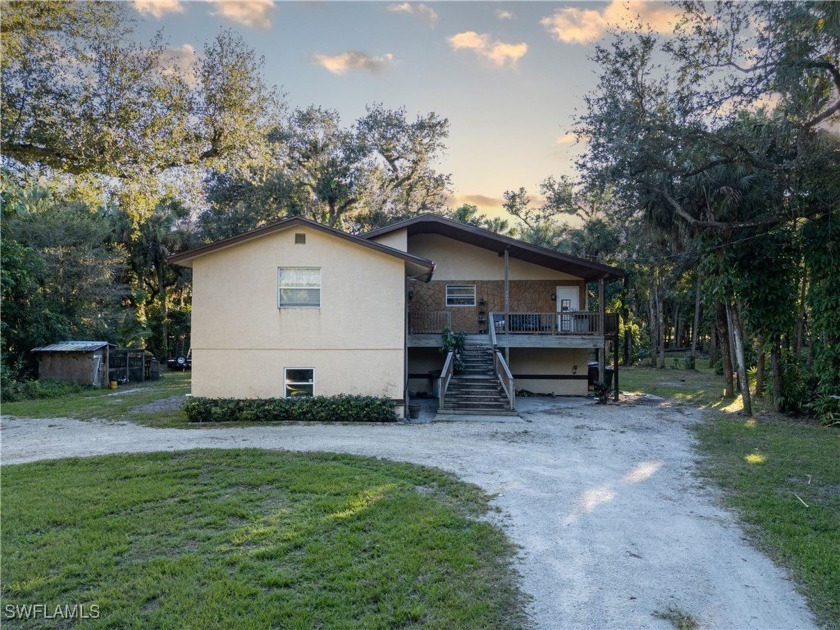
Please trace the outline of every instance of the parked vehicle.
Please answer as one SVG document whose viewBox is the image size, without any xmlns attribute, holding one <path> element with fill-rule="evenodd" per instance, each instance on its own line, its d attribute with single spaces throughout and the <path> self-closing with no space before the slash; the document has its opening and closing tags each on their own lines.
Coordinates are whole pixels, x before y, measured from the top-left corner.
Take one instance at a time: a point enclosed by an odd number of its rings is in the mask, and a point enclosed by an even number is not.
<svg viewBox="0 0 840 630">
<path fill-rule="evenodd" d="M 191 348 L 185 355 L 181 355 L 167 360 L 167 367 L 171 370 L 178 370 L 180 371 L 191 370 Z"/>
</svg>

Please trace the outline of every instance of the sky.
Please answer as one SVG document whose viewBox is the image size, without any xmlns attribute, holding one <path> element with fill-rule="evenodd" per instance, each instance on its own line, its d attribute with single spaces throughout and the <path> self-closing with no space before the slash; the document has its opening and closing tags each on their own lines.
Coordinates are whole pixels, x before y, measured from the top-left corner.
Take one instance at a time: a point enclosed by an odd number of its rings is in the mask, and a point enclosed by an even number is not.
<svg viewBox="0 0 840 630">
<path fill-rule="evenodd" d="M 346 126 L 365 113 L 365 106 L 378 101 L 390 108 L 405 107 L 410 117 L 433 111 L 451 121 L 448 149 L 438 169 L 452 174 L 454 204 L 471 203 L 491 215 L 499 214 L 503 192 L 523 186 L 536 197 L 539 182 L 549 176 L 574 175 L 574 159 L 584 147 L 570 133 L 576 112 L 582 109 L 584 96 L 597 82 L 597 68 L 589 59 L 597 42 L 607 37 L 607 25 L 626 26 L 628 15 L 638 15 L 655 30 L 667 29 L 674 16 L 669 6 L 655 2 L 423 2 L 273 2 L 269 0 L 132 0 L 141 40 L 161 30 L 176 59 L 196 52 L 222 28 L 234 28 L 265 62 L 263 70 L 266 82 L 281 89 L 292 107 L 315 105 L 337 110 Z"/>
</svg>

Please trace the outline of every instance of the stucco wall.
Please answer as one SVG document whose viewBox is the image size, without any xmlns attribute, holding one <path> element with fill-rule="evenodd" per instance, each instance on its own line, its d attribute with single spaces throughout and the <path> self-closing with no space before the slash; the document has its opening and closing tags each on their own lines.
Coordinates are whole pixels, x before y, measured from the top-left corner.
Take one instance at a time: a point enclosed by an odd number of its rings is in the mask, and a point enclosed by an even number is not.
<svg viewBox="0 0 840 630">
<path fill-rule="evenodd" d="M 372 238 L 371 240 L 404 252 L 408 252 L 407 235 L 407 229 L 402 229 L 391 232 Z"/>
<path fill-rule="evenodd" d="M 494 252 L 436 234 L 418 234 L 408 238 L 408 252 L 432 260 L 437 264 L 433 279 L 440 281 L 465 279 L 482 280 L 504 280 L 504 258 Z M 510 257 L 509 262 L 509 280 L 547 280 L 551 279 L 580 280 L 575 276 L 536 265 Z"/>
<path fill-rule="evenodd" d="M 315 368 L 315 395 L 358 393 L 398 398 L 403 396 L 404 368 L 404 261 L 308 228 L 298 226 L 194 259 L 193 264 L 192 348 L 193 352 L 192 392 L 197 396 L 224 397 L 282 397 L 284 390 L 284 368 Z M 277 270 L 280 266 L 321 268 L 321 308 L 277 308 Z M 295 233 L 306 233 L 306 244 L 295 244 Z"/>
<path fill-rule="evenodd" d="M 537 349 L 511 348 L 509 366 L 515 379 L 516 390 L 527 390 L 535 393 L 561 395 L 586 395 L 588 391 L 587 368 L 589 351 L 585 349 Z"/>
</svg>

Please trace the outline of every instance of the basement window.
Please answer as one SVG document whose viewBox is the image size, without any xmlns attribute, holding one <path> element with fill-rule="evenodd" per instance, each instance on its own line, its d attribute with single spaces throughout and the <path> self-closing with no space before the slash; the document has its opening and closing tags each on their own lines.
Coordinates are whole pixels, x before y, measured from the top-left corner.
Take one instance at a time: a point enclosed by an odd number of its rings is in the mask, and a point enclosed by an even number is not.
<svg viewBox="0 0 840 630">
<path fill-rule="evenodd" d="M 475 285 L 446 285 L 446 299 L 445 303 L 447 307 L 474 307 L 476 304 L 476 289 Z"/>
<path fill-rule="evenodd" d="M 286 368 L 284 371 L 284 398 L 314 396 L 314 369 L 310 368 Z"/>
<path fill-rule="evenodd" d="M 278 308 L 287 308 L 304 307 L 316 308 L 320 307 L 321 275 L 321 268 L 301 267 L 279 267 L 278 272 Z"/>
</svg>

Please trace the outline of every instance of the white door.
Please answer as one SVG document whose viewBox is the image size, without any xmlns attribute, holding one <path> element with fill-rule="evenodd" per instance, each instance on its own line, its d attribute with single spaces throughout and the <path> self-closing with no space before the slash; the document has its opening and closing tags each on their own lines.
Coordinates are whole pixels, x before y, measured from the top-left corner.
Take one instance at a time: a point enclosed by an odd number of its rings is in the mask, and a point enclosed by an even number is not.
<svg viewBox="0 0 840 630">
<path fill-rule="evenodd" d="M 579 287 L 558 286 L 555 293 L 556 299 L 557 321 L 558 332 L 576 332 L 578 323 L 572 313 L 579 310 Z"/>
</svg>

